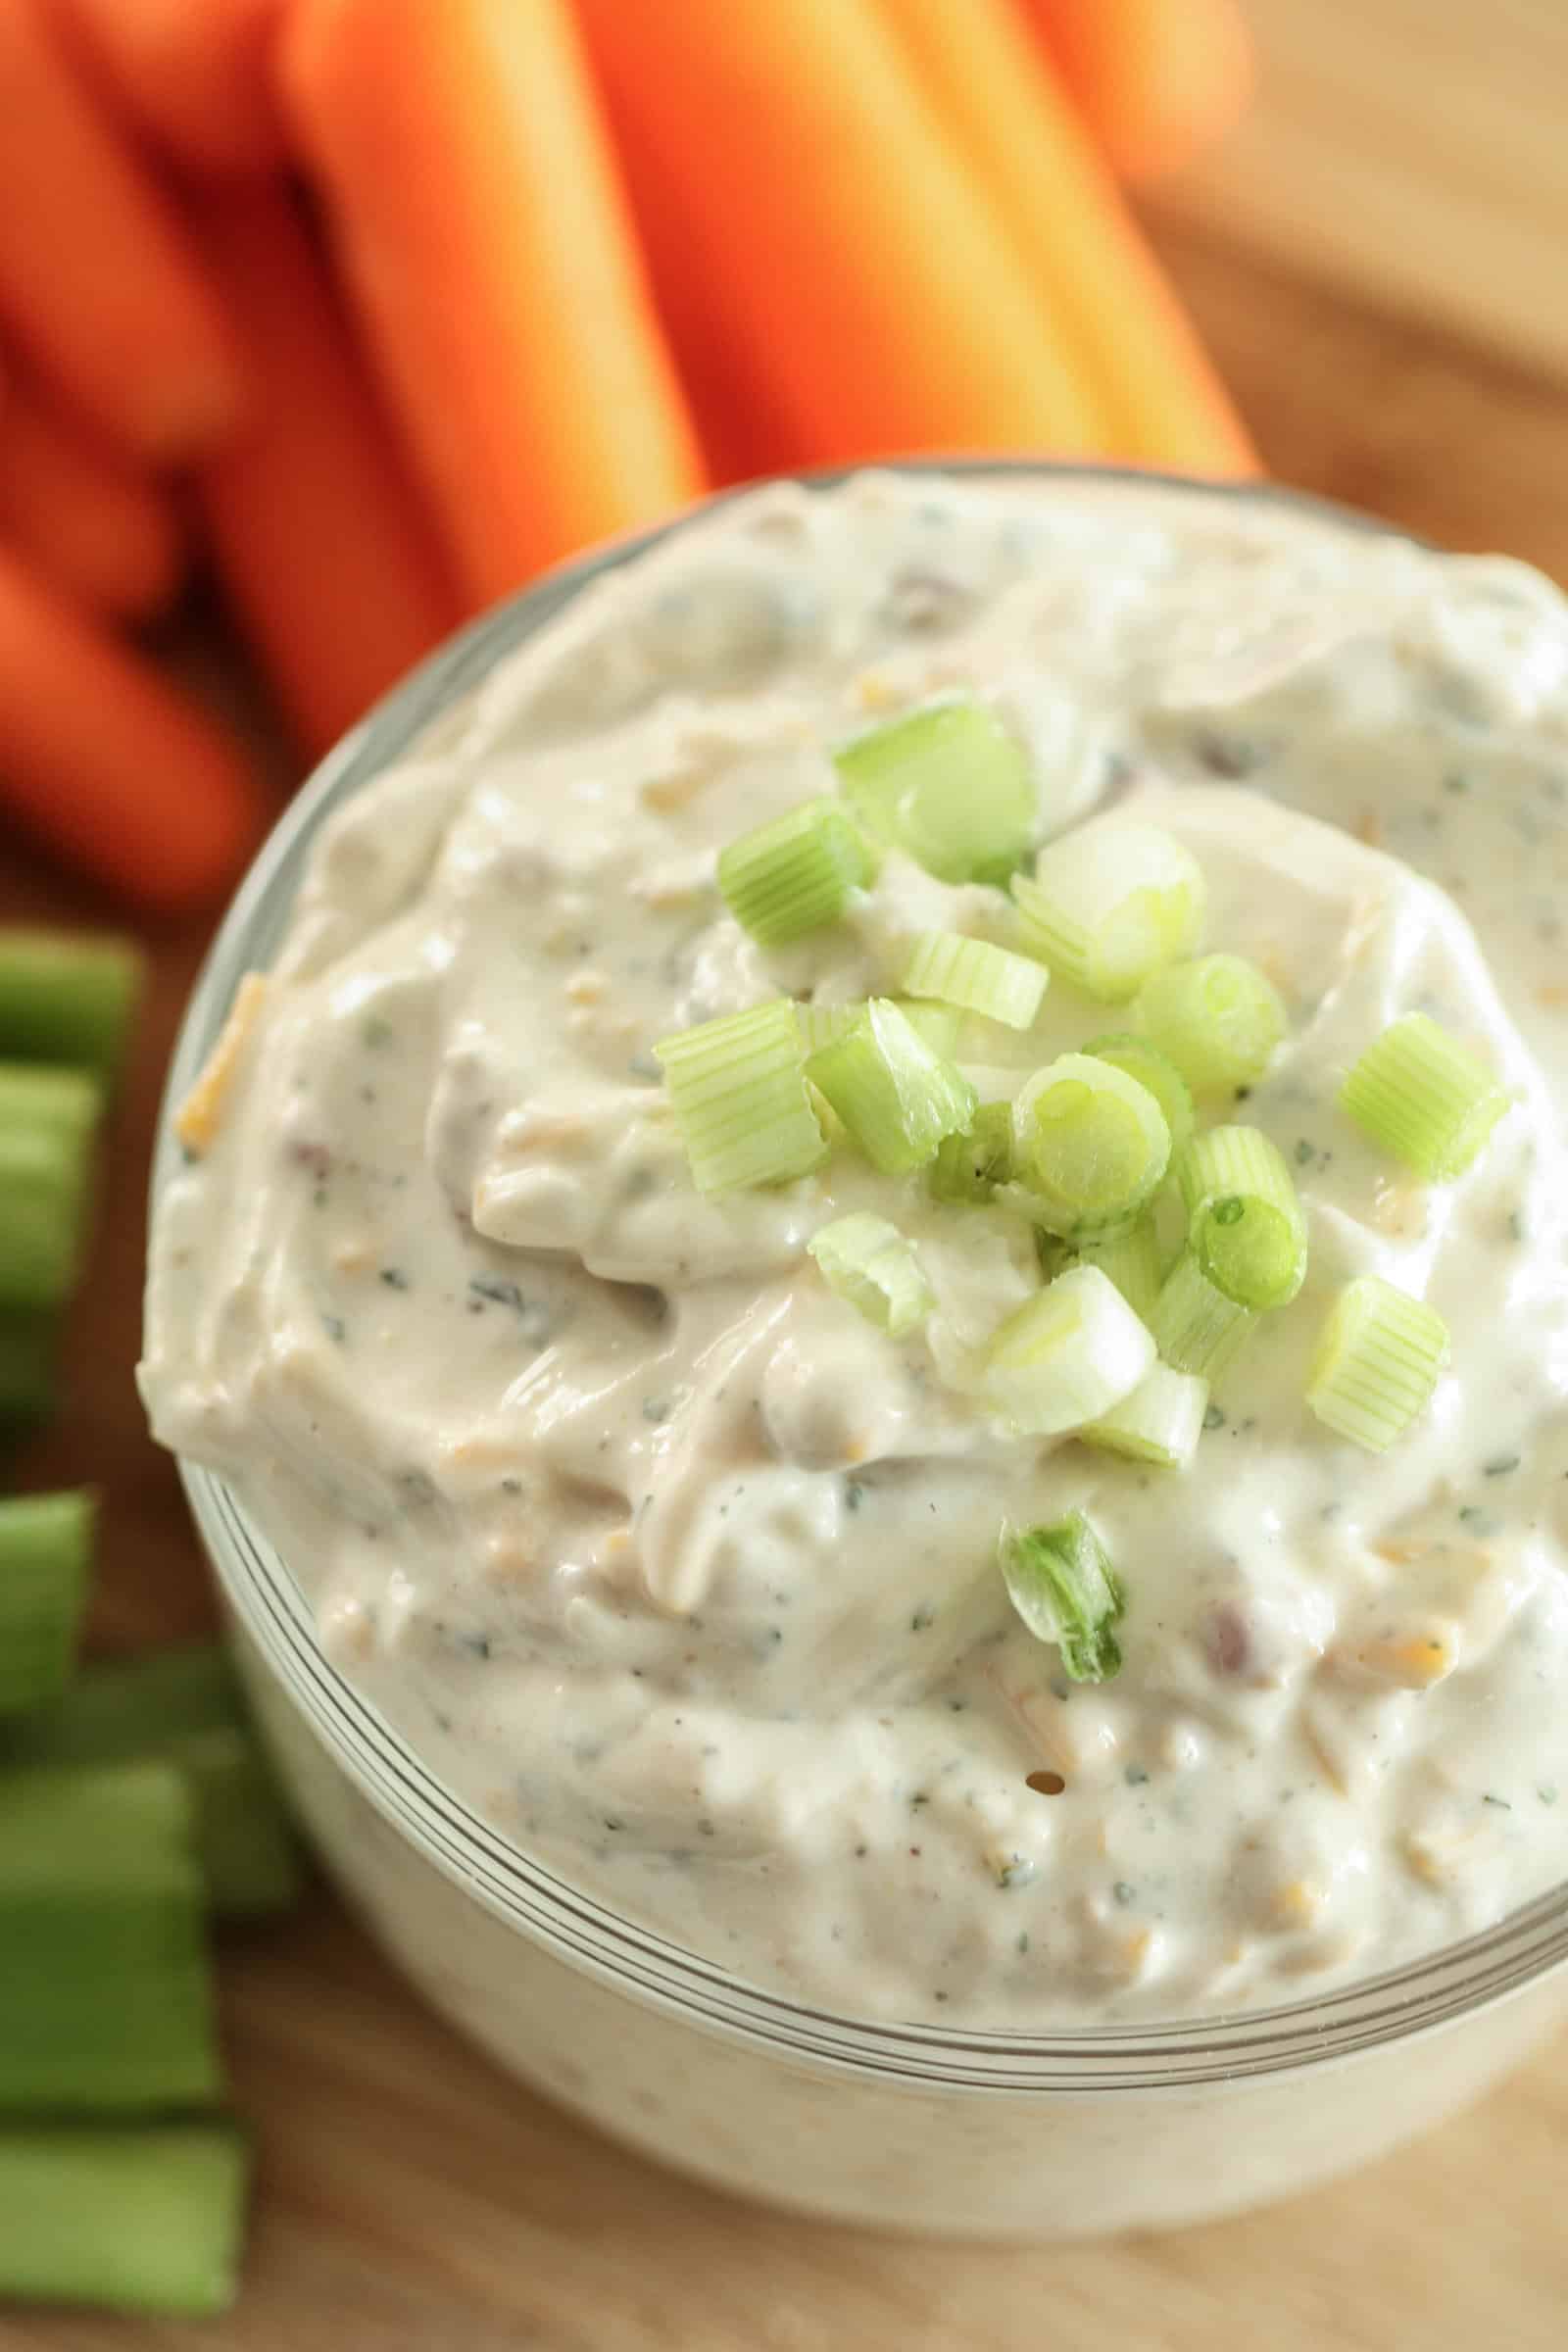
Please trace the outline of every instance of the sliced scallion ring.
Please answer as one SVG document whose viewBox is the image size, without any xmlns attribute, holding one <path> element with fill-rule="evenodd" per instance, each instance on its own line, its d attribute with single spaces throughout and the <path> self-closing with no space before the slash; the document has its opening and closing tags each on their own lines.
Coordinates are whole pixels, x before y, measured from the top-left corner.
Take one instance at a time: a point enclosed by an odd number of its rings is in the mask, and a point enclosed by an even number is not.
<svg viewBox="0 0 1568 2352">
<path fill-rule="evenodd" d="M 982 940 L 948 931 L 927 931 L 913 939 L 902 982 L 908 995 L 965 1008 L 1019 1030 L 1028 1028 L 1036 1018 L 1051 976 L 1043 964 Z"/>
<path fill-rule="evenodd" d="M 1186 846 L 1159 828 L 1131 820 L 1102 818 L 1047 845 L 1036 858 L 1034 876 L 1014 875 L 1010 888 L 1019 909 L 1021 942 L 1073 987 L 1106 1003 L 1132 999 L 1149 974 L 1174 958 L 1191 955 L 1200 935 L 1207 897 L 1201 869 Z"/>
<path fill-rule="evenodd" d="M 1385 1450 L 1425 1411 L 1448 1354 L 1449 1336 L 1446 1324 L 1435 1309 L 1380 1277 L 1367 1274 L 1348 1283 L 1334 1302 L 1321 1334 L 1307 1391 L 1307 1402 L 1317 1418 L 1336 1433 L 1376 1453 Z"/>
<path fill-rule="evenodd" d="M 1031 844 L 1037 821 L 1037 795 L 1025 752 L 993 711 L 974 698 L 955 698 L 912 711 L 863 732 L 834 754 L 841 786 L 858 821 L 874 840 L 903 851 L 942 880 L 952 883 L 990 879 L 1016 864 Z"/>
<path fill-rule="evenodd" d="M 1256 965 L 1238 956 L 1219 954 L 1168 965 L 1146 980 L 1138 999 L 1138 1013 L 1145 1032 L 1177 1068 L 1196 1094 L 1215 1093 L 1251 1085 L 1262 1075 L 1287 1027 L 1285 1008 L 1277 990 Z"/>
<path fill-rule="evenodd" d="M 1487 1065 L 1425 1014 L 1411 1013 L 1394 1022 L 1366 1049 L 1349 1072 L 1340 1094 L 1341 1104 L 1374 1142 L 1433 1182 L 1450 1181 L 1467 1170 L 1509 1106 L 1509 1095 Z"/>
<path fill-rule="evenodd" d="M 1115 1675 L 1123 1660 L 1113 1630 L 1125 1612 L 1125 1592 L 1104 1546 L 1085 1513 L 1075 1510 L 1054 1524 L 1018 1531 L 1004 1527 L 999 1542 L 999 1563 L 1010 1600 L 1021 1621 L 1035 1638 L 1058 1647 L 1064 1673 L 1074 1682 L 1101 1682 Z"/>
<path fill-rule="evenodd" d="M 1307 1228 L 1295 1184 L 1282 1155 L 1267 1136 L 1253 1126 L 1220 1125 L 1195 1137 L 1176 1164 L 1175 1173 L 1190 1219 L 1190 1238 L 1204 1275 L 1220 1292 L 1241 1305 L 1256 1309 L 1276 1308 L 1290 1301 L 1300 1289 L 1307 1263 Z"/>
<path fill-rule="evenodd" d="M 793 1003 L 780 998 L 664 1038 L 653 1050 L 664 1072 L 666 1089 L 697 1186 L 708 1195 L 791 1180 L 808 1173 L 825 1158 L 827 1148 L 811 1105 L 803 1065 L 803 1048 Z"/>
<path fill-rule="evenodd" d="M 1077 1434 L 1081 1441 L 1126 1457 L 1159 1467 L 1184 1468 L 1192 1461 L 1201 1433 L 1208 1400 L 1208 1382 L 1200 1376 L 1179 1372 L 1164 1363 L 1156 1363 L 1138 1388 L 1101 1419 L 1081 1428 Z"/>
<path fill-rule="evenodd" d="M 1184 1150 L 1194 1131 L 1195 1118 L 1192 1090 L 1169 1057 L 1145 1037 L 1132 1032 L 1116 1032 L 1098 1037 L 1083 1048 L 1083 1052 L 1099 1059 L 1105 1060 L 1148 1089 L 1158 1102 L 1170 1133 L 1173 1158 Z"/>
<path fill-rule="evenodd" d="M 856 1307 L 866 1319 L 897 1340 L 924 1320 L 936 1302 L 910 1243 L 891 1221 L 870 1212 L 858 1212 L 843 1216 L 818 1229 L 807 1247 L 830 1288 Z"/>
<path fill-rule="evenodd" d="M 1131 1392 L 1152 1368 L 1156 1355 L 1152 1338 L 1108 1278 L 1095 1266 L 1077 1265 L 1060 1274 L 1000 1327 L 987 1348 L 981 1384 L 988 1401 L 1022 1435 L 1058 1435 L 1100 1418 Z"/>
<path fill-rule="evenodd" d="M 1081 1245 L 1078 1253 L 1083 1262 L 1097 1265 L 1113 1283 L 1138 1316 L 1147 1323 L 1152 1314 L 1162 1282 L 1161 1250 L 1153 1216 L 1147 1212 L 1122 1231 L 1103 1240 Z"/>
<path fill-rule="evenodd" d="M 845 1036 L 810 1055 L 807 1070 L 860 1151 L 885 1174 L 908 1173 L 931 1159 L 944 1138 L 965 1129 L 979 1102 L 974 1088 L 953 1064 L 932 1052 L 892 1001 L 872 998 Z"/>
<path fill-rule="evenodd" d="M 828 796 L 807 803 L 732 842 L 718 855 L 717 878 L 720 891 L 737 921 L 763 946 L 781 946 L 834 921 L 843 913 L 853 894 L 871 877 L 871 860 L 866 847 L 844 806 Z"/>
<path fill-rule="evenodd" d="M 1256 1313 L 1226 1297 L 1205 1275 L 1195 1251 L 1188 1247 L 1162 1284 L 1149 1326 L 1163 1360 L 1177 1370 L 1216 1381 L 1234 1359 L 1258 1320 Z"/>
<path fill-rule="evenodd" d="M 1013 1172 L 1011 1105 L 1004 1102 L 981 1104 L 966 1129 L 942 1141 L 927 1172 L 930 1192 L 938 1200 L 976 1205 L 992 1200 L 1001 1186 L 1010 1181 Z"/>
<path fill-rule="evenodd" d="M 1015 1171 L 1038 1222 L 1070 1240 L 1097 1239 L 1133 1220 L 1165 1176 L 1170 1152 L 1170 1135 L 1158 1103 L 1148 1090 L 1110 1063 L 1087 1054 L 1070 1054 L 1059 1056 L 1028 1080 L 1012 1104 Z"/>
</svg>

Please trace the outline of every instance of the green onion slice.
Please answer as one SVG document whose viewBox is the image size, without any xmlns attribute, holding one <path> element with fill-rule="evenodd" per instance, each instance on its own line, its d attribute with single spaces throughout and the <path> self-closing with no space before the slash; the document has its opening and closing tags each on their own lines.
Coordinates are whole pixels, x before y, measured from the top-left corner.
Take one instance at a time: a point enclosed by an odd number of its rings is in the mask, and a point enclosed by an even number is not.
<svg viewBox="0 0 1568 2352">
<path fill-rule="evenodd" d="M 1075 1682 L 1101 1682 L 1115 1675 L 1123 1662 L 1113 1629 L 1125 1613 L 1125 1592 L 1103 1544 L 1084 1512 L 1076 1510 L 1052 1525 L 1017 1531 L 1004 1526 L 999 1542 L 999 1563 L 1010 1601 L 1031 1635 L 1059 1648 L 1064 1673 Z"/>
<path fill-rule="evenodd" d="M 951 1059 L 956 1054 L 964 1015 L 956 1005 L 902 997 L 894 1001 L 909 1025 L 940 1058 Z"/>
<path fill-rule="evenodd" d="M 1392 1023 L 1361 1055 L 1348 1075 L 1339 1098 L 1344 1108 L 1374 1142 L 1431 1180 L 1440 1182 L 1454 1179 L 1468 1168 L 1509 1106 L 1509 1096 L 1491 1069 L 1427 1015 L 1414 1012 Z"/>
<path fill-rule="evenodd" d="M 1136 1390 L 1099 1420 L 1083 1427 L 1077 1434 L 1082 1441 L 1132 1459 L 1159 1467 L 1184 1468 L 1192 1461 L 1201 1432 L 1209 1395 L 1207 1380 L 1156 1363 Z"/>
<path fill-rule="evenodd" d="M 1150 1091 L 1110 1063 L 1083 1054 L 1062 1054 L 1028 1080 L 1013 1104 L 1013 1136 L 1017 1180 L 1030 1196 L 1031 1213 L 1050 1230 L 1073 1240 L 1098 1238 L 1134 1219 L 1165 1176 L 1170 1154 L 1170 1133 L 1158 1104 Z"/>
<path fill-rule="evenodd" d="M 931 1051 L 897 1005 L 887 999 L 872 999 L 844 1037 L 811 1054 L 807 1071 L 863 1153 L 884 1174 L 907 1173 L 929 1161 L 946 1136 L 963 1132 L 979 1102 L 975 1089 L 953 1064 Z"/>
<path fill-rule="evenodd" d="M 1013 1173 L 1011 1105 L 1004 1102 L 982 1104 L 965 1130 L 943 1140 L 929 1167 L 928 1184 L 932 1196 L 939 1200 L 975 1205 L 992 1200 L 1001 1186 L 1010 1181 Z"/>
<path fill-rule="evenodd" d="M 1034 878 L 1015 874 L 1010 888 L 1020 912 L 1022 943 L 1075 988 L 1106 1003 L 1130 1000 L 1151 972 L 1178 957 L 1191 955 L 1200 934 L 1207 898 L 1201 870 L 1192 853 L 1173 836 L 1153 826 L 1116 819 L 1102 819 L 1046 845 L 1036 859 Z"/>
<path fill-rule="evenodd" d="M 1192 1092 L 1181 1073 L 1167 1055 L 1146 1038 L 1133 1032 L 1114 1032 L 1096 1038 L 1081 1050 L 1088 1054 L 1106 1061 L 1143 1085 L 1157 1100 L 1170 1133 L 1173 1158 L 1184 1150 L 1194 1131 L 1195 1117 Z"/>
<path fill-rule="evenodd" d="M 1111 1280 L 1138 1316 L 1147 1323 L 1150 1319 L 1162 1285 L 1162 1256 L 1153 1214 L 1146 1213 L 1122 1231 L 1105 1239 L 1081 1245 L 1078 1253 L 1081 1260 L 1098 1266 Z"/>
<path fill-rule="evenodd" d="M 845 1215 L 818 1229 L 807 1248 L 830 1288 L 856 1307 L 869 1321 L 895 1338 L 901 1338 L 926 1318 L 936 1301 L 909 1242 L 888 1219 L 867 1212 Z"/>
<path fill-rule="evenodd" d="M 665 1038 L 654 1046 L 697 1186 L 708 1195 L 796 1179 L 819 1165 L 828 1151 L 808 1098 L 795 1007 L 788 999 L 778 999 Z"/>
<path fill-rule="evenodd" d="M 911 712 L 864 732 L 834 755 L 841 785 L 858 820 L 873 839 L 905 852 L 940 879 L 954 884 L 990 878 L 1016 865 L 1031 845 L 1037 821 L 1037 793 L 1022 747 L 985 705 L 971 698 L 955 698 Z"/>
<path fill-rule="evenodd" d="M 872 877 L 868 850 L 842 804 L 826 796 L 807 803 L 736 840 L 720 853 L 717 862 L 718 886 L 734 917 L 763 946 L 782 946 L 841 916 L 855 891 Z"/>
<path fill-rule="evenodd" d="M 902 983 L 911 997 L 932 999 L 987 1016 L 1014 1029 L 1027 1029 L 1035 1020 L 1051 976 L 1043 964 L 981 940 L 950 931 L 921 932 L 913 941 Z"/>
<path fill-rule="evenodd" d="M 1163 1283 L 1149 1325 L 1162 1359 L 1176 1370 L 1215 1380 L 1231 1364 L 1257 1321 L 1256 1312 L 1228 1298 L 1207 1278 L 1194 1249 L 1187 1248 Z"/>
<path fill-rule="evenodd" d="M 1307 1391 L 1307 1402 L 1317 1418 L 1336 1433 L 1377 1453 L 1385 1450 L 1426 1408 L 1448 1354 L 1449 1334 L 1438 1311 L 1378 1276 L 1366 1275 L 1349 1282 L 1334 1303 L 1321 1333 Z"/>
<path fill-rule="evenodd" d="M 992 1339 L 983 1366 L 982 1386 L 986 1398 L 1021 1435 L 1059 1435 L 1102 1417 L 1145 1378 L 1156 1358 L 1153 1339 L 1111 1282 L 1098 1267 L 1077 1265 L 1060 1274 L 1004 1324 Z"/>
<path fill-rule="evenodd" d="M 1277 990 L 1256 965 L 1238 956 L 1214 955 L 1166 966 L 1144 982 L 1137 1008 L 1144 1030 L 1198 1094 L 1234 1090 L 1259 1079 L 1287 1028 L 1286 1011 Z"/>
<path fill-rule="evenodd" d="M 1190 1219 L 1190 1238 L 1205 1277 L 1228 1298 L 1247 1308 L 1267 1309 L 1286 1304 L 1299 1291 L 1307 1263 L 1306 1225 L 1293 1178 L 1277 1148 L 1258 1128 L 1245 1125 L 1220 1125 L 1194 1138 L 1176 1165 L 1176 1176 Z"/>
</svg>

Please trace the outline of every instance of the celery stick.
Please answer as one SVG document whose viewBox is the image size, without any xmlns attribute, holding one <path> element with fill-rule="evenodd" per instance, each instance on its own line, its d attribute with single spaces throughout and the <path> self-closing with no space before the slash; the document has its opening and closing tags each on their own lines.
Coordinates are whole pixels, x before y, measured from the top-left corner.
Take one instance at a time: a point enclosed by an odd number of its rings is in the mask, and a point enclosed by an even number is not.
<svg viewBox="0 0 1568 2352">
<path fill-rule="evenodd" d="M 0 1057 L 82 1066 L 112 1083 L 121 1066 L 144 976 L 144 962 L 133 943 L 117 938 L 76 936 L 31 928 L 5 926 L 0 927 Z"/>
<path fill-rule="evenodd" d="M 62 1693 L 71 1676 L 85 1606 L 92 1564 L 94 1510 L 92 1497 L 81 1491 L 0 1499 L 0 1718 L 43 1705 Z"/>
<path fill-rule="evenodd" d="M 95 1082 L 79 1071 L 0 1063 L 0 1308 L 47 1309 L 61 1304 L 74 1286 L 87 1209 L 92 1144 L 102 1099 Z"/>
<path fill-rule="evenodd" d="M 226 2120 L 143 2127 L 47 2126 L 0 2131 L 0 2296 L 37 2302 L 93 2304 L 132 2314 L 212 2317 L 228 2310 L 236 2291 L 250 2164 L 248 2136 Z"/>
<path fill-rule="evenodd" d="M 11 1436 L 47 1418 L 54 1406 L 59 1331 L 57 1318 L 49 1312 L 16 1312 L 0 1314 L 0 1433 Z"/>
<path fill-rule="evenodd" d="M 169 1764 L 145 1763 L 101 1770 L 26 1771 L 8 1776 L 0 1808 L 0 2110 L 113 2113 L 214 2101 L 222 2089 L 204 1934 L 203 1887 L 191 1847 L 192 1801 L 185 1779 Z"/>
<path fill-rule="evenodd" d="M 0 1767 L 106 1764 L 152 1758 L 172 1763 L 187 1776 L 194 1803 L 196 1846 L 212 1907 L 224 1916 L 257 1917 L 285 1909 L 297 1898 L 301 1882 L 299 1849 L 262 1751 L 247 1722 L 236 1676 L 220 1643 L 202 1642 L 86 1666 L 57 1704 L 31 1717 L 0 1727 Z"/>
</svg>

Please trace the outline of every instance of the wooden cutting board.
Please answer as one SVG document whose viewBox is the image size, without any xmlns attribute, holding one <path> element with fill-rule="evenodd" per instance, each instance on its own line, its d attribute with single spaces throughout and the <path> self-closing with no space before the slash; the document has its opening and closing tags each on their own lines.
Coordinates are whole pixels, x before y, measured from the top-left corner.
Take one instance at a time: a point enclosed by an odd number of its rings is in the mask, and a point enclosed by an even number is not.
<svg viewBox="0 0 1568 2352">
<path fill-rule="evenodd" d="M 225 1955 L 226 2003 L 240 2100 L 261 2128 L 262 2180 L 255 2241 L 240 2311 L 212 2328 L 138 2328 L 68 2316 L 0 2318 L 0 2352 L 105 2352 L 165 2344 L 198 2352 L 1396 2352 L 1548 2351 L 1568 2343 L 1568 2045 L 1559 2045 L 1469 2116 L 1357 2180 L 1265 2214 L 1174 2236 L 1038 2252 L 952 2249 L 827 2230 L 732 2204 L 650 2168 L 506 2082 L 425 2013 L 323 1893 L 285 1928 L 233 1940 Z M 1150 208 L 1153 228 L 1281 477 L 1368 507 L 1451 545 L 1502 547 L 1568 578 L 1567 0 L 1251 0 L 1266 66 L 1259 107 L 1229 148 Z M 27 1465 L 39 1478 L 92 1478 L 106 1490 L 108 1569 L 94 1632 L 112 1645 L 190 1632 L 209 1623 L 209 1605 L 172 1470 L 144 1439 L 133 1394 L 144 1172 L 157 1082 L 200 942 L 163 941 L 139 1065 L 113 1147 L 107 1224 L 75 1324 L 70 1414 Z M 0 842 L 0 908 L 66 917 L 97 910 Z"/>
</svg>

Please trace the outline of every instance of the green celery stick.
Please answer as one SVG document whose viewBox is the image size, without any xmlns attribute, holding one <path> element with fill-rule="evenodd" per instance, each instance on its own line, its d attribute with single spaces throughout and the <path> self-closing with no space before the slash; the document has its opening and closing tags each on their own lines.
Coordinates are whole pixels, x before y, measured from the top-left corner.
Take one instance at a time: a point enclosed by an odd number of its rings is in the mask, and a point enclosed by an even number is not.
<svg viewBox="0 0 1568 2352">
<path fill-rule="evenodd" d="M 258 1917 L 286 1909 L 298 1897 L 301 1882 L 300 1851 L 257 1739 L 249 1728 L 236 1676 L 220 1643 L 202 1642 L 86 1666 L 55 1706 L 0 1729 L 0 1767 L 103 1764 L 154 1758 L 172 1763 L 187 1776 L 194 1801 L 196 1846 L 212 1907 L 226 1917 Z"/>
<path fill-rule="evenodd" d="M 191 1845 L 193 1803 L 185 1779 L 169 1764 L 143 1763 L 99 1770 L 26 1771 L 8 1775 L 0 1807 L 0 2111 L 113 2114 L 217 2100 L 222 2088 L 204 1930 L 203 1886 Z"/>
<path fill-rule="evenodd" d="M 91 1575 L 95 1511 L 92 1496 L 80 1491 L 0 1499 L 0 1718 L 47 1704 L 65 1690 L 73 1669 Z"/>
<path fill-rule="evenodd" d="M 79 936 L 28 927 L 0 926 L 0 1057 L 86 1067 L 112 1085 L 121 1067 L 144 977 L 144 960 L 133 943 L 120 938 Z"/>
<path fill-rule="evenodd" d="M 57 1318 L 51 1313 L 19 1311 L 0 1314 L 0 1433 L 10 1437 L 47 1418 L 54 1406 L 59 1331 Z"/>
<path fill-rule="evenodd" d="M 102 1101 L 96 1082 L 80 1071 L 0 1062 L 0 1308 L 46 1309 L 61 1305 L 75 1284 L 86 1217 L 93 1142 Z"/>
<path fill-rule="evenodd" d="M 226 2312 L 235 2298 L 250 2168 L 249 2138 L 231 2122 L 220 2120 L 137 2127 L 58 2125 L 0 2130 L 0 2296 L 35 2302 L 92 2304 L 126 2313 L 205 2318 Z"/>
</svg>

